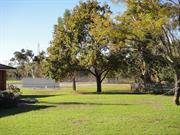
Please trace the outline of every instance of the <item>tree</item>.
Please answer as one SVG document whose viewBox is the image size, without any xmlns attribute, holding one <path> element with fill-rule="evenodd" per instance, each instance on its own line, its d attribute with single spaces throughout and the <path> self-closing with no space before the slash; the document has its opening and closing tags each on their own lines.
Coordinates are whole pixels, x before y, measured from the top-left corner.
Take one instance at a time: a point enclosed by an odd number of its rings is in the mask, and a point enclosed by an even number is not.
<svg viewBox="0 0 180 135">
<path fill-rule="evenodd" d="M 62 80 L 67 77 L 72 78 L 73 84 L 73 90 L 76 90 L 76 85 L 75 74 L 76 70 L 78 70 L 77 60 L 74 58 L 73 60 L 72 53 L 72 47 L 69 45 L 71 44 L 70 37 L 70 33 L 68 33 L 69 26 L 68 22 L 70 18 L 71 14 L 70 10 L 66 10 L 63 18 L 59 17 L 58 22 L 58 24 L 54 26 L 54 31 L 53 40 L 51 41 L 51 45 L 48 49 L 49 56 L 47 60 L 47 76 L 48 76 L 56 80 L 57 81 Z"/>
<path fill-rule="evenodd" d="M 164 55 L 174 71 L 175 75 L 175 90 L 174 101 L 176 105 L 180 105 L 179 97 L 180 95 L 180 89 L 176 88 L 180 86 L 178 86 L 178 80 L 180 80 L 180 33 L 180 1 L 178 0 L 168 0 L 163 3 L 163 6 L 167 9 L 167 13 L 168 19 L 165 24 L 162 25 L 162 31 L 161 29 L 162 36 L 159 37 L 161 42 L 161 46 L 164 47 L 162 53 L 163 51 Z"/>
<path fill-rule="evenodd" d="M 132 47 L 137 49 L 142 56 L 145 62 L 145 69 L 148 69 L 151 56 L 155 60 L 153 57 L 157 58 L 161 58 L 166 63 L 174 70 L 175 76 L 175 88 L 177 85 L 177 81 L 180 77 L 179 67 L 180 63 L 180 56 L 179 47 L 180 39 L 179 41 L 180 15 L 179 11 L 180 5 L 180 1 L 174 0 L 161 1 L 159 0 L 150 1 L 142 0 L 131 0 L 125 1 L 127 4 L 127 10 L 122 16 L 116 17 L 119 22 L 119 31 L 126 34 L 124 41 L 126 44 L 130 44 Z M 176 89 L 175 94 L 175 104 L 179 104 L 179 96 L 180 91 Z"/>
<path fill-rule="evenodd" d="M 34 72 L 34 76 L 37 77 L 44 77 L 45 75 L 46 70 L 44 69 L 46 62 L 46 52 L 44 51 L 39 52 L 37 55 L 36 54 L 33 58 L 33 62 L 32 60 L 31 67 L 33 68 Z"/>
<path fill-rule="evenodd" d="M 58 23 L 55 27 L 53 39 L 51 45 L 48 50 L 49 54 L 48 62 L 49 72 L 48 71 L 49 76 L 56 80 L 60 80 L 64 77 L 73 72 L 78 71 L 87 71 L 96 77 L 97 87 L 97 91 L 98 93 L 102 92 L 101 83 L 105 78 L 109 71 L 117 69 L 122 61 L 121 56 L 120 49 L 114 49 L 113 45 L 116 40 L 112 36 L 113 28 L 113 24 L 110 18 L 111 13 L 109 8 L 106 4 L 102 6 L 96 1 L 90 1 L 85 2 L 80 2 L 80 4 L 74 8 L 72 12 L 69 14 L 68 19 L 62 18 L 59 19 Z"/>
<path fill-rule="evenodd" d="M 19 79 L 23 77 L 42 77 L 43 75 L 43 68 L 45 57 L 45 53 L 44 51 L 40 52 L 37 56 L 35 56 L 32 50 L 29 50 L 21 49 L 21 51 L 18 51 L 14 52 L 14 56 L 10 61 L 10 65 L 15 65 L 17 66 L 17 70 L 15 72 L 15 76 Z"/>
<path fill-rule="evenodd" d="M 18 66 L 18 70 L 19 70 L 21 75 L 19 76 L 26 76 L 26 77 L 30 76 L 34 76 L 34 73 L 32 69 L 28 67 L 30 66 L 28 66 L 33 60 L 34 55 L 32 51 L 33 50 L 30 50 L 26 49 L 28 50 L 22 49 L 20 50 L 22 51 L 18 51 L 14 52 L 14 57 L 10 60 L 13 64 Z M 32 72 L 29 72 L 30 71 Z"/>
</svg>

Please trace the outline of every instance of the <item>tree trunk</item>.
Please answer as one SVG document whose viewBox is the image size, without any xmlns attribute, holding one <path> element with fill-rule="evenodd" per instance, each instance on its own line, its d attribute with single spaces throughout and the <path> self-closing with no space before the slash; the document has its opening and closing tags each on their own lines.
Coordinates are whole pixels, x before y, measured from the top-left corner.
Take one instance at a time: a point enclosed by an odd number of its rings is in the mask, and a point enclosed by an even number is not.
<svg viewBox="0 0 180 135">
<path fill-rule="evenodd" d="M 101 93 L 102 92 L 101 81 L 101 76 L 96 76 L 97 89 L 97 93 Z"/>
<path fill-rule="evenodd" d="M 180 80 L 178 80 L 179 78 L 178 79 L 178 75 L 176 72 L 175 77 L 175 91 L 174 98 L 174 102 L 176 105 L 180 105 L 179 96 L 180 98 Z"/>
<path fill-rule="evenodd" d="M 73 78 L 73 90 L 76 91 L 76 79 L 74 75 Z"/>
<path fill-rule="evenodd" d="M 35 78 L 34 71 L 35 70 L 31 69 L 31 73 L 33 80 Z"/>
</svg>

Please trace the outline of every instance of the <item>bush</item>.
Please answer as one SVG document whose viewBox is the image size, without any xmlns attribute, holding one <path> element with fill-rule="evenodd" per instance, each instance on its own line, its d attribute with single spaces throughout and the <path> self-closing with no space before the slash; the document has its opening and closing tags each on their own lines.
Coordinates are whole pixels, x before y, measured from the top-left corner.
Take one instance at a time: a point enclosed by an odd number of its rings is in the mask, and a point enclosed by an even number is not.
<svg viewBox="0 0 180 135">
<path fill-rule="evenodd" d="M 16 87 L 12 86 L 14 87 L 11 86 L 11 88 L 9 90 L 0 92 L 0 108 L 7 108 L 16 107 L 19 101 L 21 93 L 20 94 L 20 89 Z"/>
</svg>

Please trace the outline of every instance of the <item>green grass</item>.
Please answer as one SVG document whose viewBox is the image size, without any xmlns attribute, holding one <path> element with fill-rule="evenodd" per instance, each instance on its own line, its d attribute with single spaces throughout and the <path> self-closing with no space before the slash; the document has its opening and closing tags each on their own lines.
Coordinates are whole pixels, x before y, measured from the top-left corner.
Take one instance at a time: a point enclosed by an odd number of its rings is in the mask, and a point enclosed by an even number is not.
<svg viewBox="0 0 180 135">
<path fill-rule="evenodd" d="M 105 94 L 95 94 L 90 92 L 95 91 L 95 86 L 83 86 L 78 88 L 78 92 L 74 92 L 69 88 L 63 88 L 59 90 L 33 90 L 27 89 L 22 91 L 25 97 L 37 98 L 40 102 L 33 105 L 26 105 L 20 106 L 17 108 L 5 110 L 0 110 L 0 135 L 180 135 L 180 108 L 172 104 L 172 97 L 168 96 L 154 95 L 146 95 L 124 94 L 108 93 L 109 90 L 119 91 L 117 90 L 126 90 L 130 87 L 126 85 L 104 85 Z"/>
<path fill-rule="evenodd" d="M 21 84 L 23 82 L 20 80 L 7 80 L 7 84 Z"/>
</svg>

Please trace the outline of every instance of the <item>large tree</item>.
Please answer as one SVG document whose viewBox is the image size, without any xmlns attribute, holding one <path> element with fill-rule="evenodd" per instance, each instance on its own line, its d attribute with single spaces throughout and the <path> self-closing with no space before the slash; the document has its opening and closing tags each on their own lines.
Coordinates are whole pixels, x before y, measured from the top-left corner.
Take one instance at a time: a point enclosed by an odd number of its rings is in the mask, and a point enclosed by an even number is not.
<svg viewBox="0 0 180 135">
<path fill-rule="evenodd" d="M 111 19 L 111 12 L 108 5 L 101 6 L 97 1 L 90 0 L 86 2 L 80 2 L 78 6 L 77 5 L 69 15 L 68 19 L 64 17 L 59 19 L 58 25 L 55 26 L 54 36 L 50 46 L 48 50 L 49 54 L 48 63 L 49 61 L 49 76 L 57 80 L 59 80 L 66 76 L 70 73 L 77 71 L 87 71 L 96 77 L 97 87 L 97 92 L 99 93 L 102 91 L 101 84 L 105 78 L 109 71 L 117 69 L 122 60 L 121 57 L 120 49 L 114 49 L 113 45 L 116 40 L 112 37 L 113 29 L 113 23 Z"/>
<path fill-rule="evenodd" d="M 150 61 L 151 62 L 158 59 L 155 58 L 160 58 L 166 63 L 174 70 L 175 76 L 175 86 L 177 86 L 177 80 L 180 79 L 179 69 L 180 61 L 180 54 L 179 50 L 180 44 L 180 37 L 179 33 L 180 33 L 179 29 L 180 25 L 180 1 L 174 0 L 169 0 L 165 1 L 159 0 L 132 0 L 125 1 L 127 5 L 127 11 L 121 16 L 117 17 L 117 21 L 119 22 L 119 31 L 126 34 L 124 41 L 125 43 L 130 45 L 134 48 L 136 48 L 141 55 L 145 63 L 145 69 L 144 76 L 148 70 Z M 179 105 L 179 96 L 180 91 L 176 88 L 175 95 L 175 103 Z M 151 61 L 151 57 L 153 58 Z"/>
</svg>

